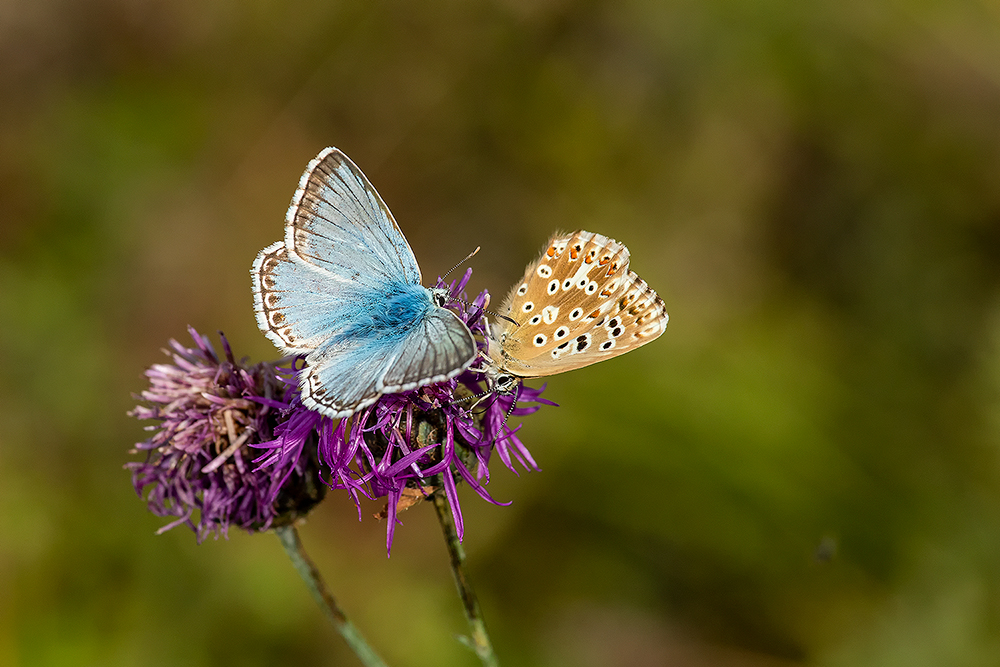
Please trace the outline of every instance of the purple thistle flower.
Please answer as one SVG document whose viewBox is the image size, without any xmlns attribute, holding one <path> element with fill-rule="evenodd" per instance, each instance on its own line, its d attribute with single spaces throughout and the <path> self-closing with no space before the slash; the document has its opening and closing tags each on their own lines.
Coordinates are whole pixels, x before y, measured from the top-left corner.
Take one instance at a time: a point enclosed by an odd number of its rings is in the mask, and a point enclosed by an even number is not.
<svg viewBox="0 0 1000 667">
<path fill-rule="evenodd" d="M 486 501 L 501 505 L 484 489 L 489 480 L 489 464 L 494 448 L 503 465 L 516 474 L 515 461 L 527 470 L 539 470 L 532 456 L 507 422 L 508 416 L 523 416 L 537 411 L 541 404 L 556 405 L 540 397 L 543 390 L 522 387 L 512 396 L 487 393 L 482 369 L 472 368 L 451 380 L 381 397 L 376 403 L 339 423 L 305 408 L 295 395 L 287 424 L 277 427 L 274 440 L 257 445 L 271 451 L 260 459 L 265 465 L 286 465 L 300 456 L 309 434 L 318 430 L 318 456 L 330 474 L 327 482 L 332 489 L 346 489 L 361 513 L 360 496 L 387 499 L 387 551 L 391 549 L 399 509 L 407 507 L 425 495 L 443 490 L 449 501 L 459 538 L 465 532 L 455 483 L 461 478 Z M 475 335 L 486 336 L 482 315 L 489 296 L 484 290 L 471 304 L 454 301 L 455 311 Z M 453 295 L 462 295 L 471 275 L 470 268 L 459 282 L 447 284 L 439 280 L 437 287 L 448 287 Z M 534 405 L 513 407 L 515 401 Z M 294 378 L 287 378 L 291 386 L 296 386 Z"/>
<path fill-rule="evenodd" d="M 254 465 L 252 447 L 287 429 L 292 420 L 285 417 L 294 394 L 273 364 L 262 363 L 251 367 L 235 360 L 228 342 L 223 335 L 224 359 L 220 359 L 207 338 L 188 327 L 196 348 L 187 348 L 171 339 L 172 364 L 155 364 L 145 372 L 151 384 L 140 396 L 147 404 L 138 406 L 128 414 L 160 423 L 145 427 L 154 434 L 132 451 L 147 451 L 146 461 L 128 463 L 125 467 L 132 471 L 133 483 L 140 498 L 150 486 L 146 501 L 155 515 L 177 518 L 160 529 L 158 534 L 183 523 L 195 531 L 199 542 L 212 533 L 226 535 L 231 524 L 252 532 L 286 524 L 305 514 L 323 498 L 327 488 L 319 482 L 319 467 L 315 447 L 299 449 L 297 457 L 287 457 L 278 465 L 263 467 Z"/>
<path fill-rule="evenodd" d="M 356 504 L 361 519 L 360 497 L 387 498 L 387 550 L 391 549 L 398 511 L 435 492 L 446 493 L 460 540 L 465 530 L 455 484 L 462 480 L 487 501 L 499 505 L 484 488 L 489 483 L 489 464 L 495 450 L 502 464 L 517 475 L 516 463 L 528 471 L 540 469 L 507 420 L 536 412 L 541 404 L 556 405 L 540 397 L 543 390 L 520 386 L 514 395 L 489 394 L 483 369 L 474 366 L 452 380 L 382 397 L 376 403 L 346 419 L 335 421 L 302 405 L 294 359 L 288 367 L 265 363 L 250 367 L 236 361 L 224 336 L 225 359 L 220 359 L 207 339 L 189 327 L 197 348 L 187 348 L 171 340 L 173 364 L 155 364 L 146 373 L 151 385 L 140 397 L 148 404 L 137 406 L 129 415 L 160 422 L 146 428 L 155 433 L 135 449 L 148 452 L 146 461 L 127 464 L 140 497 L 151 487 L 145 499 L 154 515 L 177 517 L 158 533 L 184 523 L 195 531 L 200 541 L 210 534 L 225 534 L 231 524 L 254 532 L 289 523 L 312 510 L 328 489 L 345 489 Z M 455 301 L 455 311 L 475 335 L 486 337 L 482 315 L 489 296 L 484 290 L 473 302 Z M 459 282 L 437 284 L 462 297 L 471 274 L 470 268 Z"/>
</svg>

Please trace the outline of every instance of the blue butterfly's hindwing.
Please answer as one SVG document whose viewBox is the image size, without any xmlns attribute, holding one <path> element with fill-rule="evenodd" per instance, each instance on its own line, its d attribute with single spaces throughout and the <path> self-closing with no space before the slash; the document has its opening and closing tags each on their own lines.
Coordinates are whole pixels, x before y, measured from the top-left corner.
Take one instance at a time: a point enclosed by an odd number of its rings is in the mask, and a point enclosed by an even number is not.
<svg viewBox="0 0 1000 667">
<path fill-rule="evenodd" d="M 382 391 L 388 393 L 411 390 L 422 384 L 429 384 L 446 380 L 456 376 L 471 364 L 477 353 L 476 343 L 466 325 L 453 313 L 447 309 L 434 307 L 409 334 L 403 345 L 408 354 L 400 356 L 388 370 L 382 381 Z M 428 378 L 427 382 L 415 383 L 413 378 Z"/>
</svg>

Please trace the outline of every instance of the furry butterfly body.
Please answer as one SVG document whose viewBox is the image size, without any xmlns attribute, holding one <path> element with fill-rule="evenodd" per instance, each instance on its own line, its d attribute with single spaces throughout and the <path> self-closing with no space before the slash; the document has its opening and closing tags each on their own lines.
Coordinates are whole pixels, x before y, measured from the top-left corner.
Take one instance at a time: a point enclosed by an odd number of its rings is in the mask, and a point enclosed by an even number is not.
<svg viewBox="0 0 1000 667">
<path fill-rule="evenodd" d="M 260 251 L 251 270 L 256 318 L 260 330 L 286 355 L 305 356 L 305 368 L 298 374 L 303 404 L 333 418 L 343 418 L 375 402 L 383 394 L 406 391 L 455 377 L 475 360 L 477 346 L 467 326 L 445 306 L 449 297 L 447 290 L 422 287 L 419 267 L 412 252 L 387 206 L 358 167 L 338 149 L 326 148 L 307 166 L 286 215 L 285 238 Z"/>
<path fill-rule="evenodd" d="M 640 277 L 629 269 L 629 251 L 623 244 L 602 235 L 582 230 L 553 236 L 540 258 L 528 265 L 522 280 L 515 284 L 498 310 L 499 314 L 512 319 L 515 323 L 499 319 L 491 324 L 487 353 L 491 362 L 489 372 L 501 390 L 511 383 L 510 376 L 521 378 L 540 377 L 572 370 L 626 353 L 659 337 L 667 327 L 668 317 L 662 300 Z"/>
</svg>

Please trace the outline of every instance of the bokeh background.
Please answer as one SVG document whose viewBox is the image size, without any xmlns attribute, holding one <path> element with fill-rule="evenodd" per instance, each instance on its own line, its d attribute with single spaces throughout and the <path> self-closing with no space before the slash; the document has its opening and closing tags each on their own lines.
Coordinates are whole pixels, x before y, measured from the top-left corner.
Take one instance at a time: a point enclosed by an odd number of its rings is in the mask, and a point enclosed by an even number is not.
<svg viewBox="0 0 1000 667">
<path fill-rule="evenodd" d="M 972 0 L 798 2 L 794 0 L 317 2 L 8 0 L 0 9 L 0 665 L 356 665 L 309 597 L 272 535 L 237 534 L 198 545 L 185 527 L 155 537 L 162 520 L 147 513 L 122 467 L 143 431 L 126 413 L 169 337 L 186 340 L 186 325 L 229 335 L 238 355 L 271 360 L 277 353 L 255 328 L 248 270 L 257 250 L 281 237 L 283 215 L 303 167 L 323 146 L 337 145 L 360 165 L 387 200 L 430 280 L 480 244 L 471 288 L 504 293 L 554 230 L 591 229 L 628 243 L 634 268 L 665 300 L 672 322 L 663 338 L 622 358 L 551 379 L 547 396 L 561 404 L 527 419 L 522 435 L 544 471 L 518 476 L 496 469 L 489 490 L 511 507 L 493 507 L 462 488 L 471 571 L 503 664 L 534 666 L 970 666 L 1000 662 L 1000 5 Z M 334 492 L 302 528 L 302 537 L 348 612 L 393 666 L 477 664 L 453 636 L 466 630 L 431 507 L 409 510 L 387 560 L 383 525 Z"/>
</svg>

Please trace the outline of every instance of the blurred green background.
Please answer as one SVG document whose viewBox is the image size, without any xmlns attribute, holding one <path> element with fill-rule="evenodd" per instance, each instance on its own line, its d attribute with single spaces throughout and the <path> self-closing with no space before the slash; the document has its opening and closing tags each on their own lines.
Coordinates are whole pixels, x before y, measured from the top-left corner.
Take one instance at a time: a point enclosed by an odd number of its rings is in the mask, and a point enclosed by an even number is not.
<svg viewBox="0 0 1000 667">
<path fill-rule="evenodd" d="M 43 0 L 0 4 L 0 665 L 356 665 L 309 597 L 272 535 L 237 534 L 199 546 L 186 528 L 153 536 L 162 523 L 136 498 L 123 464 L 143 431 L 126 413 L 169 337 L 186 341 L 186 325 L 229 335 L 238 354 L 264 361 L 278 355 L 255 327 L 248 271 L 257 250 L 282 237 L 283 214 L 306 163 L 325 145 L 338 145 L 362 167 L 394 211 L 429 281 L 480 244 L 471 289 L 504 293 L 554 230 L 590 229 L 628 243 L 634 268 L 663 298 L 673 321 L 662 339 L 619 359 L 551 379 L 546 396 L 562 404 L 527 419 L 522 435 L 544 472 L 515 476 L 497 467 L 489 490 L 511 507 L 493 507 L 462 488 L 471 571 L 503 664 L 533 666 L 973 666 L 1000 662 L 1000 5 L 966 0 L 819 3 L 788 0 L 341 2 Z M 333 493 L 302 529 L 303 538 L 348 612 L 393 666 L 477 664 L 452 637 L 466 630 L 431 507 L 405 513 L 389 560 L 373 502 L 361 522 L 344 493 Z"/>
</svg>

